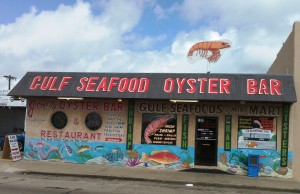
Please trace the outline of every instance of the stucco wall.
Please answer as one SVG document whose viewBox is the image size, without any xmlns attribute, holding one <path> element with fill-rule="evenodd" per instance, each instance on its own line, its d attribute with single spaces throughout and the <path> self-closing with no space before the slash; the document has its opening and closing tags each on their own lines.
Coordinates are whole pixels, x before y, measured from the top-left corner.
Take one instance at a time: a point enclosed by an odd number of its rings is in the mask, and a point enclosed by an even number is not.
<svg viewBox="0 0 300 194">
<path fill-rule="evenodd" d="M 278 54 L 274 62 L 267 73 L 272 74 L 294 74 L 294 80 L 296 92 L 296 95 L 299 96 L 300 90 L 300 74 L 299 70 L 300 60 L 300 22 L 295 22 L 292 31 L 281 49 Z M 291 107 L 290 114 L 290 122 L 289 145 L 290 149 L 294 148 L 293 151 L 293 177 L 300 180 L 300 147 L 298 141 L 300 138 L 300 103 L 298 98 L 298 102 L 294 103 Z"/>
<path fill-rule="evenodd" d="M 294 155 L 294 164 L 298 164 L 294 166 L 294 177 L 300 180 L 300 147 L 299 143 L 300 135 L 300 102 L 299 98 L 297 102 L 293 104 L 292 109 L 292 119 L 293 123 L 291 124 L 292 130 L 291 136 L 293 137 Z M 300 67 L 300 38 L 300 22 L 296 22 L 294 26 L 294 34 L 295 32 L 294 41 L 295 46 L 294 49 L 294 79 L 297 97 L 299 97 L 300 92 L 300 71 L 299 73 Z"/>
<path fill-rule="evenodd" d="M 287 39 L 283 44 L 282 47 L 278 53 L 276 58 L 272 65 L 269 69 L 267 73 L 270 74 L 294 74 L 294 64 L 295 58 L 294 60 L 294 55 L 295 49 L 294 51 L 295 45 L 295 34 L 294 29 L 290 34 Z"/>
</svg>

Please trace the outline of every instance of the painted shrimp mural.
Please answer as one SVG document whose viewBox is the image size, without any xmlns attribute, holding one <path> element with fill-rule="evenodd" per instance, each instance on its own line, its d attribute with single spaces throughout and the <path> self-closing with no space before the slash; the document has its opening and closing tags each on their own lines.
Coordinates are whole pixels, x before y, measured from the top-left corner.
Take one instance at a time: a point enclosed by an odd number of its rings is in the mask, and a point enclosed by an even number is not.
<svg viewBox="0 0 300 194">
<path fill-rule="evenodd" d="M 221 55 L 221 49 L 226 49 L 231 47 L 230 42 L 228 41 L 207 41 L 203 42 L 199 42 L 193 45 L 189 50 L 187 56 L 189 62 L 191 63 L 195 63 L 197 59 L 202 59 L 200 58 L 208 59 L 206 60 L 210 63 L 214 63 L 218 61 Z"/>
<path fill-rule="evenodd" d="M 149 124 L 145 130 L 144 135 L 145 142 L 148 144 L 151 144 L 152 142 L 150 138 L 149 137 L 149 136 L 154 134 L 163 127 L 164 127 L 169 120 L 174 118 L 174 116 L 172 115 L 167 115 L 160 117 L 154 120 Z"/>
</svg>

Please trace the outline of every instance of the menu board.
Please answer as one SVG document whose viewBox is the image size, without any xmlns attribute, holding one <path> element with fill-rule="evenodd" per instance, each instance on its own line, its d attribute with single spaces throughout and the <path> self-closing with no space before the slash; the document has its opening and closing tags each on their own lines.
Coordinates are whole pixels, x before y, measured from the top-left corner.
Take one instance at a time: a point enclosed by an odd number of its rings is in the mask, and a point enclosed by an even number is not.
<svg viewBox="0 0 300 194">
<path fill-rule="evenodd" d="M 12 161 L 16 161 L 21 160 L 21 156 L 18 144 L 17 137 L 16 135 L 9 135 L 6 137 L 8 137 L 11 153 L 11 155 Z"/>
<path fill-rule="evenodd" d="M 197 121 L 197 127 L 196 136 L 197 140 L 216 140 L 216 132 L 215 132 L 217 128 L 217 123 L 215 118 L 198 118 Z"/>
<path fill-rule="evenodd" d="M 268 149 L 275 150 L 276 148 L 276 138 L 277 140 L 276 133 L 275 121 L 274 117 L 248 117 L 242 116 L 238 118 L 238 131 L 239 129 L 238 138 L 238 148 L 264 149 Z"/>
<path fill-rule="evenodd" d="M 146 113 L 142 115 L 142 144 L 147 144 L 168 145 L 176 145 L 176 134 L 177 128 L 176 124 L 177 122 L 177 118 L 176 114 L 154 114 Z"/>
<path fill-rule="evenodd" d="M 104 122 L 104 131 L 103 135 L 105 142 L 109 142 L 120 143 L 125 141 L 125 134 L 126 121 L 124 117 L 122 116 L 123 114 L 119 112 L 111 112 L 107 111 L 104 115 L 105 118 L 103 124 Z"/>
</svg>

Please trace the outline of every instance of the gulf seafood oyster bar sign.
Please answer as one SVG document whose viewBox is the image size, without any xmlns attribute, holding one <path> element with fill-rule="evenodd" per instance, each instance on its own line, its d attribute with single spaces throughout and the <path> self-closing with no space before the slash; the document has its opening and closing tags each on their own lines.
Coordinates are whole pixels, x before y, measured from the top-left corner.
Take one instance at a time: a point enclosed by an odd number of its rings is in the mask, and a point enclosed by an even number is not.
<svg viewBox="0 0 300 194">
<path fill-rule="evenodd" d="M 17 96 L 21 96 L 70 97 L 120 98 L 143 99 L 186 99 L 209 100 L 237 100 L 260 101 L 289 102 L 296 102 L 296 98 L 293 77 L 288 75 L 249 75 L 219 74 L 174 74 L 120 73 L 77 73 L 55 72 L 28 72 L 17 85 L 8 95 Z"/>
</svg>

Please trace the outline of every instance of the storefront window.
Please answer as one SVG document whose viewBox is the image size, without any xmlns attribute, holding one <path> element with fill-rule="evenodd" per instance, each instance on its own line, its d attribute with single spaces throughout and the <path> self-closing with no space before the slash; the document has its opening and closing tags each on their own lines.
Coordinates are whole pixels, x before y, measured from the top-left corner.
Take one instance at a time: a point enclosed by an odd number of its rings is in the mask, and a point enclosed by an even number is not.
<svg viewBox="0 0 300 194">
<path fill-rule="evenodd" d="M 142 115 L 142 144 L 146 144 L 167 145 L 176 145 L 176 139 L 177 125 L 176 127 L 177 122 L 177 118 L 176 114 L 154 114 L 146 113 Z"/>
<path fill-rule="evenodd" d="M 273 117 L 258 117 L 240 116 L 238 119 L 238 148 L 264 149 L 271 150 L 276 150 L 276 141 L 277 139 L 275 123 L 275 118 Z"/>
<path fill-rule="evenodd" d="M 59 129 L 60 129 L 64 128 L 67 124 L 68 120 L 67 115 L 63 112 L 59 111 L 57 112 L 56 112 L 52 115 L 51 120 L 52 125 L 56 128 Z"/>
<path fill-rule="evenodd" d="M 97 113 L 95 112 L 91 112 L 93 113 L 90 113 L 86 116 L 85 123 L 87 127 L 91 130 L 93 130 L 93 131 L 98 129 L 100 128 L 102 124 L 102 120 L 101 116 Z"/>
</svg>

